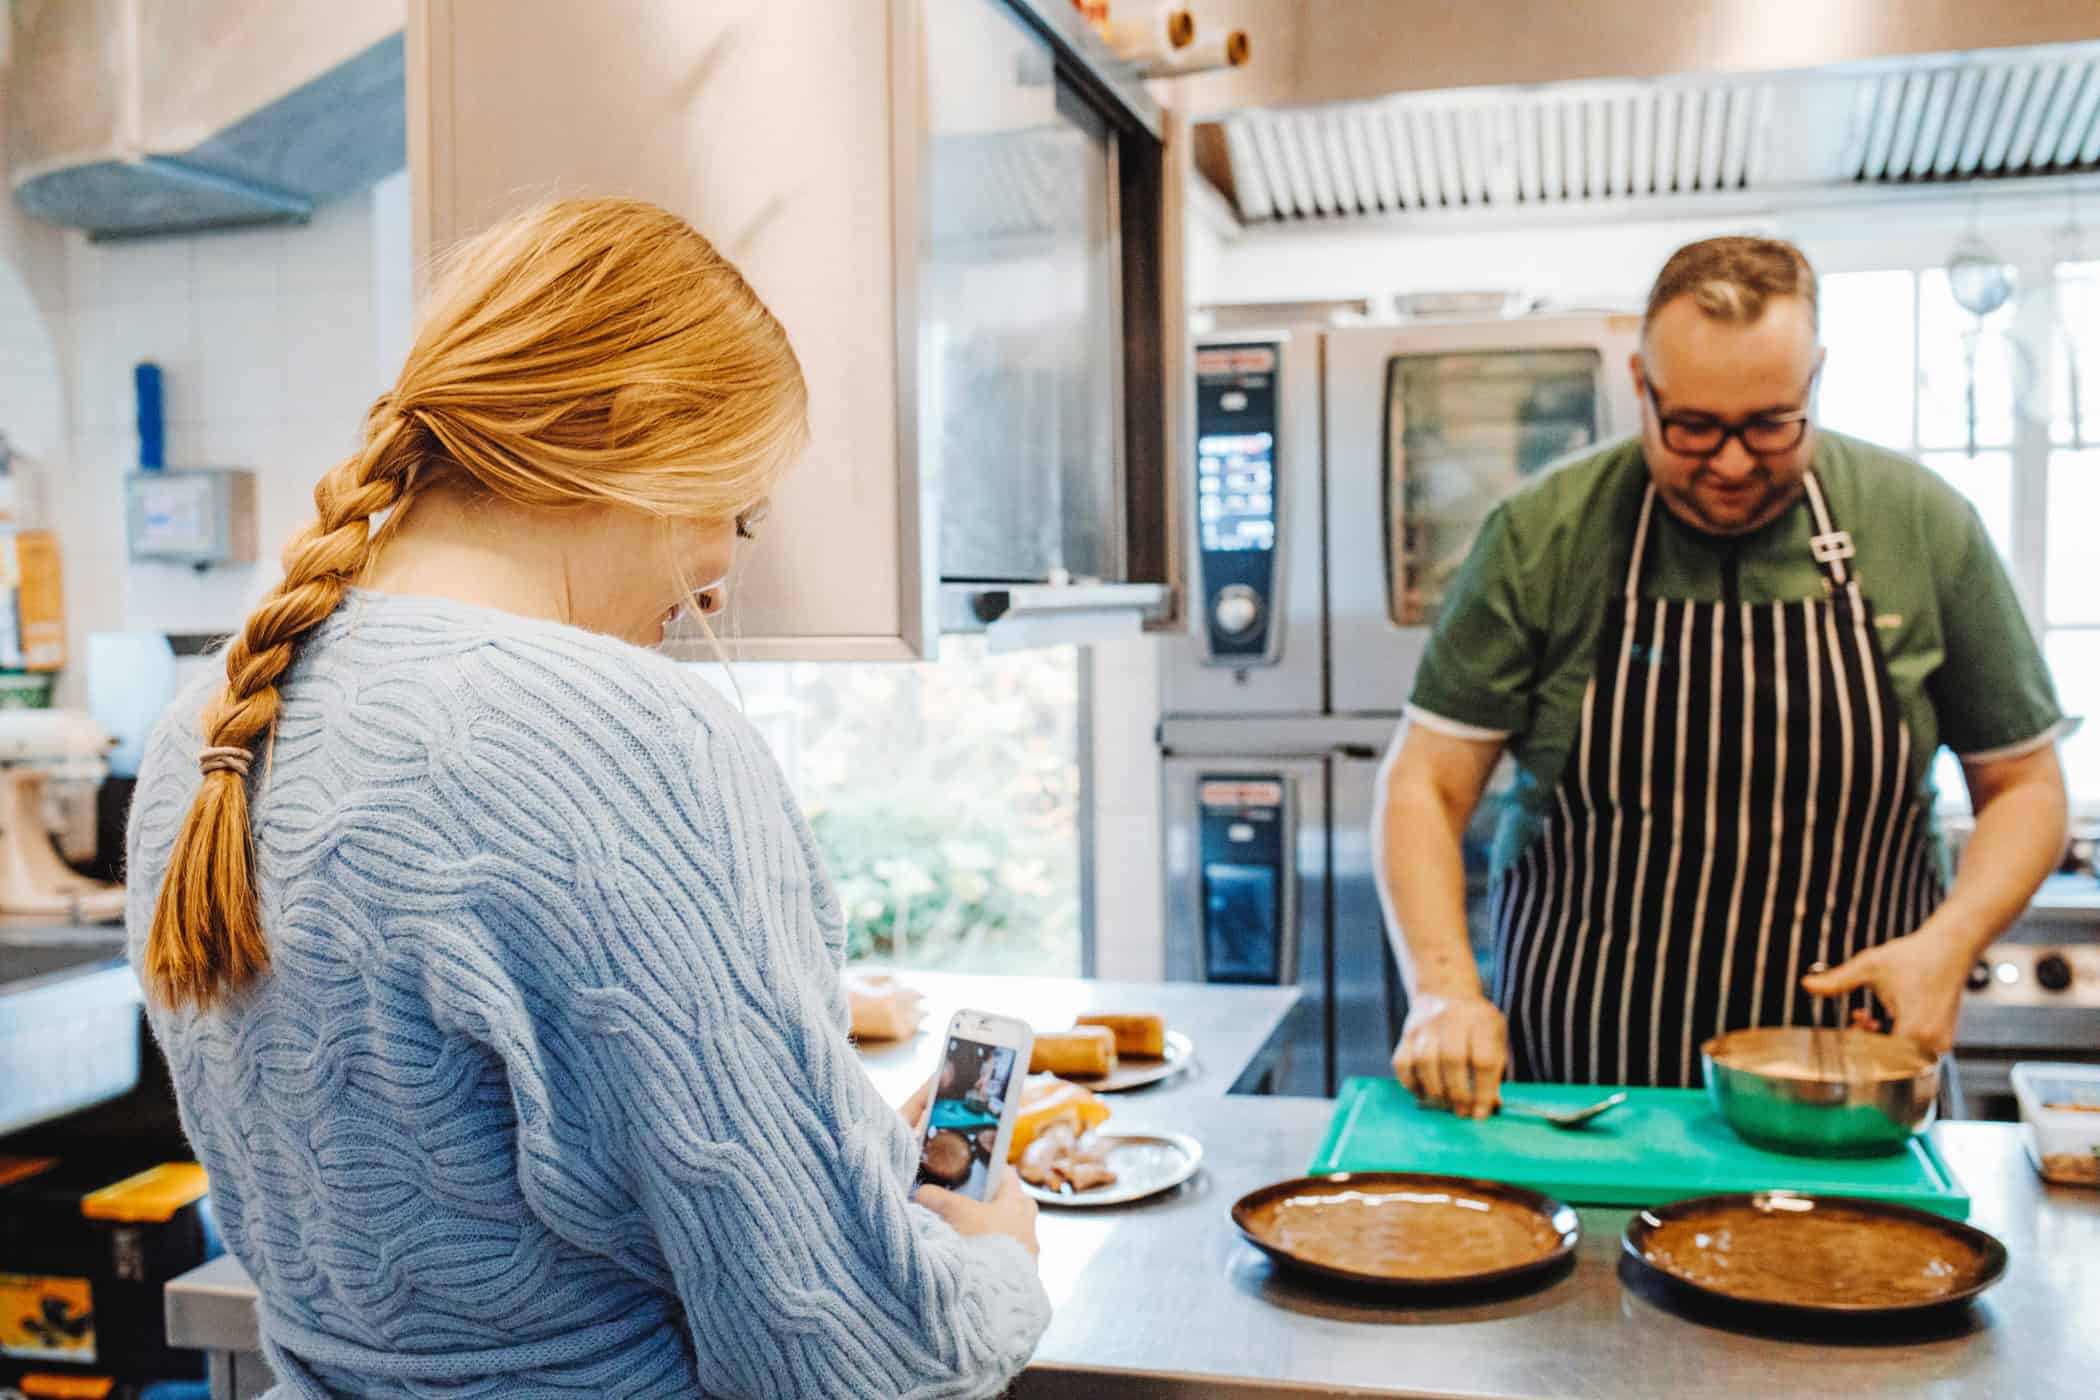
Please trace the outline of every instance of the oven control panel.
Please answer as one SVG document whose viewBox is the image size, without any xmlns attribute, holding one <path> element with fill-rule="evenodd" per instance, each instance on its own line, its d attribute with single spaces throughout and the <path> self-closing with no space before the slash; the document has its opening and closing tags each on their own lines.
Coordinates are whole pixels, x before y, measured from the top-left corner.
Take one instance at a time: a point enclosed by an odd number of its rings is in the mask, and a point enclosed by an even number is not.
<svg viewBox="0 0 2100 1400">
<path fill-rule="evenodd" d="M 1989 949 L 1969 970 L 1966 996 L 1974 1003 L 2008 1006 L 2100 1007 L 2100 942 L 2057 943 L 2000 941 Z"/>
<path fill-rule="evenodd" d="M 1206 660 L 1211 664 L 1241 667 L 1274 663 L 1280 631 L 1275 624 L 1279 545 L 1278 390 L 1281 347 L 1273 342 L 1205 346 L 1197 351 L 1197 455 L 1194 499 L 1197 515 L 1199 592 Z"/>
</svg>

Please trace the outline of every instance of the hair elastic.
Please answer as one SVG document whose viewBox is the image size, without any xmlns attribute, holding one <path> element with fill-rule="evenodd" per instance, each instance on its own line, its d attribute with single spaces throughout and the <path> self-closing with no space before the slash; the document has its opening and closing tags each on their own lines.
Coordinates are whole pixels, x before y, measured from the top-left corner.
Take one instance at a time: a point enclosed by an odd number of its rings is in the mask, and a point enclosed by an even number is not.
<svg viewBox="0 0 2100 1400">
<path fill-rule="evenodd" d="M 199 757 L 200 771 L 206 776 L 219 772 L 232 772 L 243 778 L 248 776 L 253 756 L 252 749 L 234 746 L 211 746 L 202 750 Z"/>
</svg>

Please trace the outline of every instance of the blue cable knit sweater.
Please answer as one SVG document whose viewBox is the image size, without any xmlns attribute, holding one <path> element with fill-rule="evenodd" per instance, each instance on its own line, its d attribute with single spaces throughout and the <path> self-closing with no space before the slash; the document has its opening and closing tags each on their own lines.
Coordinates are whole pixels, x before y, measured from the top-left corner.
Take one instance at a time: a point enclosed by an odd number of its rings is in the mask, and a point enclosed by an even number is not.
<svg viewBox="0 0 2100 1400">
<path fill-rule="evenodd" d="M 863 1072 L 845 1032 L 842 917 L 784 781 L 754 731 L 700 680 L 655 655 L 580 631 L 447 602 L 355 592 L 306 642 L 286 681 L 273 754 L 249 782 L 271 974 L 218 1011 L 152 1012 L 229 1247 L 258 1283 L 275 1396 L 969 1396 L 995 1392 L 1020 1369 L 1048 1322 L 1049 1305 L 1026 1251 L 1005 1237 L 966 1239 L 910 1200 L 912 1137 Z M 172 845 L 196 785 L 202 688 L 185 695 L 153 735 L 139 778 L 130 836 L 132 959 L 138 959 Z"/>
</svg>

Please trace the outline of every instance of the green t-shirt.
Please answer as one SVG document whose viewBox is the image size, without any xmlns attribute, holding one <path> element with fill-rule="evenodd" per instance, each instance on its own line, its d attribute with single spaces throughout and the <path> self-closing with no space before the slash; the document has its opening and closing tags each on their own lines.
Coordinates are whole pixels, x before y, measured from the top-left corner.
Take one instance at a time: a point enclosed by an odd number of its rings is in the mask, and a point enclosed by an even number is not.
<svg viewBox="0 0 2100 1400">
<path fill-rule="evenodd" d="M 1609 599 L 1622 590 L 1648 471 L 1636 437 L 1561 464 L 1499 506 L 1488 518 L 1444 603 L 1410 700 L 1410 711 L 1490 736 L 1505 736 L 1518 767 L 1517 785 L 1498 830 L 1493 868 L 1499 874 L 1529 845 L 1574 743 Z M 1855 566 L 1912 740 L 1913 778 L 1922 801 L 1932 802 L 1930 764 L 1942 743 L 1967 758 L 2018 748 L 2052 734 L 2062 718 L 2051 679 L 1991 539 L 1971 506 L 1934 472 L 1906 457 L 1842 435 L 1821 430 L 1813 462 L 1837 525 L 1854 538 Z M 1725 540 L 1696 530 L 1658 506 L 1643 596 L 1766 604 L 1822 594 L 1822 574 L 1811 553 L 1812 518 L 1805 501 L 1751 535 Z"/>
</svg>

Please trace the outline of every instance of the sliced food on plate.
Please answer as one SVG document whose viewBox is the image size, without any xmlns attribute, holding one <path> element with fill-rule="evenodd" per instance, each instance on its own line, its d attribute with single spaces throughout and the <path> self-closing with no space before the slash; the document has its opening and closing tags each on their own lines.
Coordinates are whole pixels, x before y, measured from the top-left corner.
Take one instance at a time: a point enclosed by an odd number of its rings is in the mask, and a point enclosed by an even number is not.
<svg viewBox="0 0 2100 1400">
<path fill-rule="evenodd" d="M 1008 1155 L 1025 1182 L 1042 1189 L 1083 1191 L 1113 1184 L 1116 1174 L 1106 1166 L 1106 1151 L 1092 1132 L 1110 1117 L 1109 1105 L 1089 1090 L 1046 1074 L 1031 1076 L 1024 1086 Z"/>
<path fill-rule="evenodd" d="M 1024 1181 L 1045 1190 L 1078 1193 L 1116 1184 L 1117 1174 L 1108 1163 L 1109 1145 L 1093 1132 L 1078 1134 L 1068 1123 L 1058 1123 L 1036 1137 L 1022 1157 L 1018 1168 Z"/>
</svg>

